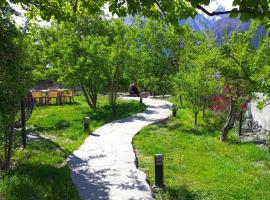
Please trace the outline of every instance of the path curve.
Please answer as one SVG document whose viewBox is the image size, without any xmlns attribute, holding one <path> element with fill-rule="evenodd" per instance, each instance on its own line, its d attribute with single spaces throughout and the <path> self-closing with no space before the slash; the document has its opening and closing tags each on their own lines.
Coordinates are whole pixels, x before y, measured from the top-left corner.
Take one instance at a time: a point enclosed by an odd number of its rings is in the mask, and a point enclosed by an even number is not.
<svg viewBox="0 0 270 200">
<path fill-rule="evenodd" d="M 87 138 L 82 146 L 68 157 L 68 165 L 71 170 L 72 178 L 80 194 L 81 200 L 148 200 L 152 199 L 151 189 L 147 183 L 145 174 L 136 168 L 135 163 L 135 155 L 133 151 L 132 142 L 133 136 L 143 128 L 148 125 L 168 118 L 171 114 L 170 108 L 171 104 L 166 101 L 147 98 L 143 100 L 144 104 L 148 107 L 145 112 L 136 114 L 130 117 L 112 122 L 101 127 L 96 130 Z M 139 100 L 138 98 L 124 97 L 127 100 L 134 99 Z"/>
</svg>

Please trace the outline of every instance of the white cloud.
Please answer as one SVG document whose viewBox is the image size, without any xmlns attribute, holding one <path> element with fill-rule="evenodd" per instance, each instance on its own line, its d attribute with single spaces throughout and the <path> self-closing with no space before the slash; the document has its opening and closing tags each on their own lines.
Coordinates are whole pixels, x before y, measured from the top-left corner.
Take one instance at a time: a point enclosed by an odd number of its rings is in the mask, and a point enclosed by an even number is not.
<svg viewBox="0 0 270 200">
<path fill-rule="evenodd" d="M 103 6 L 102 10 L 104 11 L 105 18 L 110 19 L 114 18 L 118 18 L 118 16 L 116 14 L 112 15 L 112 14 L 109 10 L 109 4 L 107 3 Z"/>
<path fill-rule="evenodd" d="M 219 8 L 220 6 L 224 8 L 226 10 L 224 11 L 229 11 L 233 9 L 234 8 L 236 8 L 233 5 L 233 0 L 211 0 L 211 3 L 209 5 L 205 6 L 203 6 L 206 10 L 210 12 L 210 13 L 213 12 Z M 198 12 L 203 14 L 204 16 L 210 20 L 217 21 L 221 19 L 221 17 L 219 16 L 212 16 L 212 17 L 207 15 L 207 14 L 200 10 L 198 10 Z"/>
<path fill-rule="evenodd" d="M 207 6 L 204 7 L 210 12 L 213 12 L 214 11 L 220 6 L 224 7 L 226 11 L 228 11 L 234 8 L 232 4 L 233 4 L 233 0 L 212 0 L 210 4 Z"/>
</svg>

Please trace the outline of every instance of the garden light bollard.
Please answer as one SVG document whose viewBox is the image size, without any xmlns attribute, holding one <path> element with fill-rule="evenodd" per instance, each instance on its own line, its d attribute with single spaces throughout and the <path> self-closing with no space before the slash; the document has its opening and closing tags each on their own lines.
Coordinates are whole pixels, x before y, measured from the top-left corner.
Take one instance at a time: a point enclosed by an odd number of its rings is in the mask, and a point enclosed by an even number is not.
<svg viewBox="0 0 270 200">
<path fill-rule="evenodd" d="M 164 174 L 163 163 L 163 155 L 161 154 L 156 154 L 155 157 L 155 187 L 163 188 L 164 186 L 164 176 L 163 172 Z"/>
<path fill-rule="evenodd" d="M 84 131 L 89 131 L 90 125 L 90 120 L 91 122 L 90 117 L 85 117 L 84 120 Z"/>
<path fill-rule="evenodd" d="M 172 106 L 172 113 L 173 117 L 176 117 L 177 111 L 177 107 L 174 103 Z"/>
<path fill-rule="evenodd" d="M 143 104 L 143 99 L 144 98 L 140 97 L 140 104 Z"/>
</svg>

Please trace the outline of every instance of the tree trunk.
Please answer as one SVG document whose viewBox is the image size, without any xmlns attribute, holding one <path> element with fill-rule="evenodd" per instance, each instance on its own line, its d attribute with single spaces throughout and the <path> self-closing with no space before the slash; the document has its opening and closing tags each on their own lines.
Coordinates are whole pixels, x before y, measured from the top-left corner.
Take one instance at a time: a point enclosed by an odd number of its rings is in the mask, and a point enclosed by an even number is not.
<svg viewBox="0 0 270 200">
<path fill-rule="evenodd" d="M 179 96 L 180 102 L 181 107 L 183 107 L 183 104 L 182 95 Z"/>
<path fill-rule="evenodd" d="M 97 98 L 97 94 L 96 90 L 93 90 L 92 92 L 92 87 L 89 91 L 89 93 L 87 90 L 85 86 L 82 82 L 81 80 L 81 87 L 85 97 L 86 101 L 90 108 L 94 109 L 96 108 Z"/>
<path fill-rule="evenodd" d="M 112 77 L 111 84 L 111 95 L 110 93 L 111 97 L 110 96 L 111 100 L 111 104 L 113 118 L 116 114 L 116 110 L 117 110 L 116 104 L 118 89 L 119 85 L 120 71 L 120 65 L 116 65 L 116 67 Z"/>
<path fill-rule="evenodd" d="M 202 112 L 203 118 L 205 118 L 205 111 L 206 103 L 206 99 L 204 97 L 203 102 L 203 114 Z"/>
<path fill-rule="evenodd" d="M 223 142 L 227 140 L 228 135 L 229 131 L 233 128 L 235 120 L 236 110 L 237 112 L 236 104 L 236 100 L 231 98 L 230 103 L 230 108 L 229 113 L 227 117 L 227 120 L 224 126 L 221 130 L 220 141 Z"/>
<path fill-rule="evenodd" d="M 112 114 L 114 118 L 116 114 L 116 104 L 115 100 L 113 100 L 112 107 Z"/>
<path fill-rule="evenodd" d="M 25 101 L 22 97 L 21 104 L 21 126 L 22 124 L 21 136 L 23 148 L 27 147 L 26 146 L 27 139 L 26 138 L 26 121 L 25 116 L 26 118 L 25 107 Z"/>
<path fill-rule="evenodd" d="M 198 114 L 200 112 L 197 111 L 195 112 L 194 113 L 194 126 L 197 126 L 197 122 Z"/>
<path fill-rule="evenodd" d="M 112 82 L 111 88 L 110 101 L 112 112 L 113 118 L 116 114 L 116 106 L 117 92 L 115 88 L 116 87 L 115 84 L 114 79 Z"/>
<path fill-rule="evenodd" d="M 4 128 L 4 142 L 5 140 L 4 147 L 4 159 L 2 163 L 2 167 L 4 170 L 8 170 L 10 166 L 12 153 L 13 139 L 13 125 L 6 125 Z"/>
<path fill-rule="evenodd" d="M 97 93 L 96 89 L 94 85 L 92 85 L 89 89 L 89 95 L 88 95 L 90 98 L 91 103 L 94 110 L 96 108 L 97 100 Z"/>
</svg>

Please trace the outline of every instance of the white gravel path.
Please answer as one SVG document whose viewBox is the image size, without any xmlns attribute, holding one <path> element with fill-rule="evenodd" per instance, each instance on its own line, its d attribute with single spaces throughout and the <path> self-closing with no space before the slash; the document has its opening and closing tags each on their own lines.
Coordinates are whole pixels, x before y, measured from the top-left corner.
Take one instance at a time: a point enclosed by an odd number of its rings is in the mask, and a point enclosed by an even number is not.
<svg viewBox="0 0 270 200">
<path fill-rule="evenodd" d="M 148 125 L 168 118 L 171 114 L 170 108 L 171 104 L 165 101 L 147 98 L 143 100 L 144 103 L 147 107 L 146 111 L 121 120 L 114 121 L 101 127 L 92 133 L 85 141 L 85 143 L 68 158 L 68 165 L 71 170 L 72 175 L 72 179 L 76 186 L 80 194 L 81 200 L 103 200 L 107 199 L 114 200 L 148 200 L 152 199 L 152 195 L 151 190 L 146 181 L 146 177 L 144 173 L 136 168 L 135 163 L 135 155 L 133 151 L 132 142 L 133 136 L 143 128 Z M 134 99 L 139 100 L 138 98 L 125 97 L 125 99 Z"/>
</svg>

